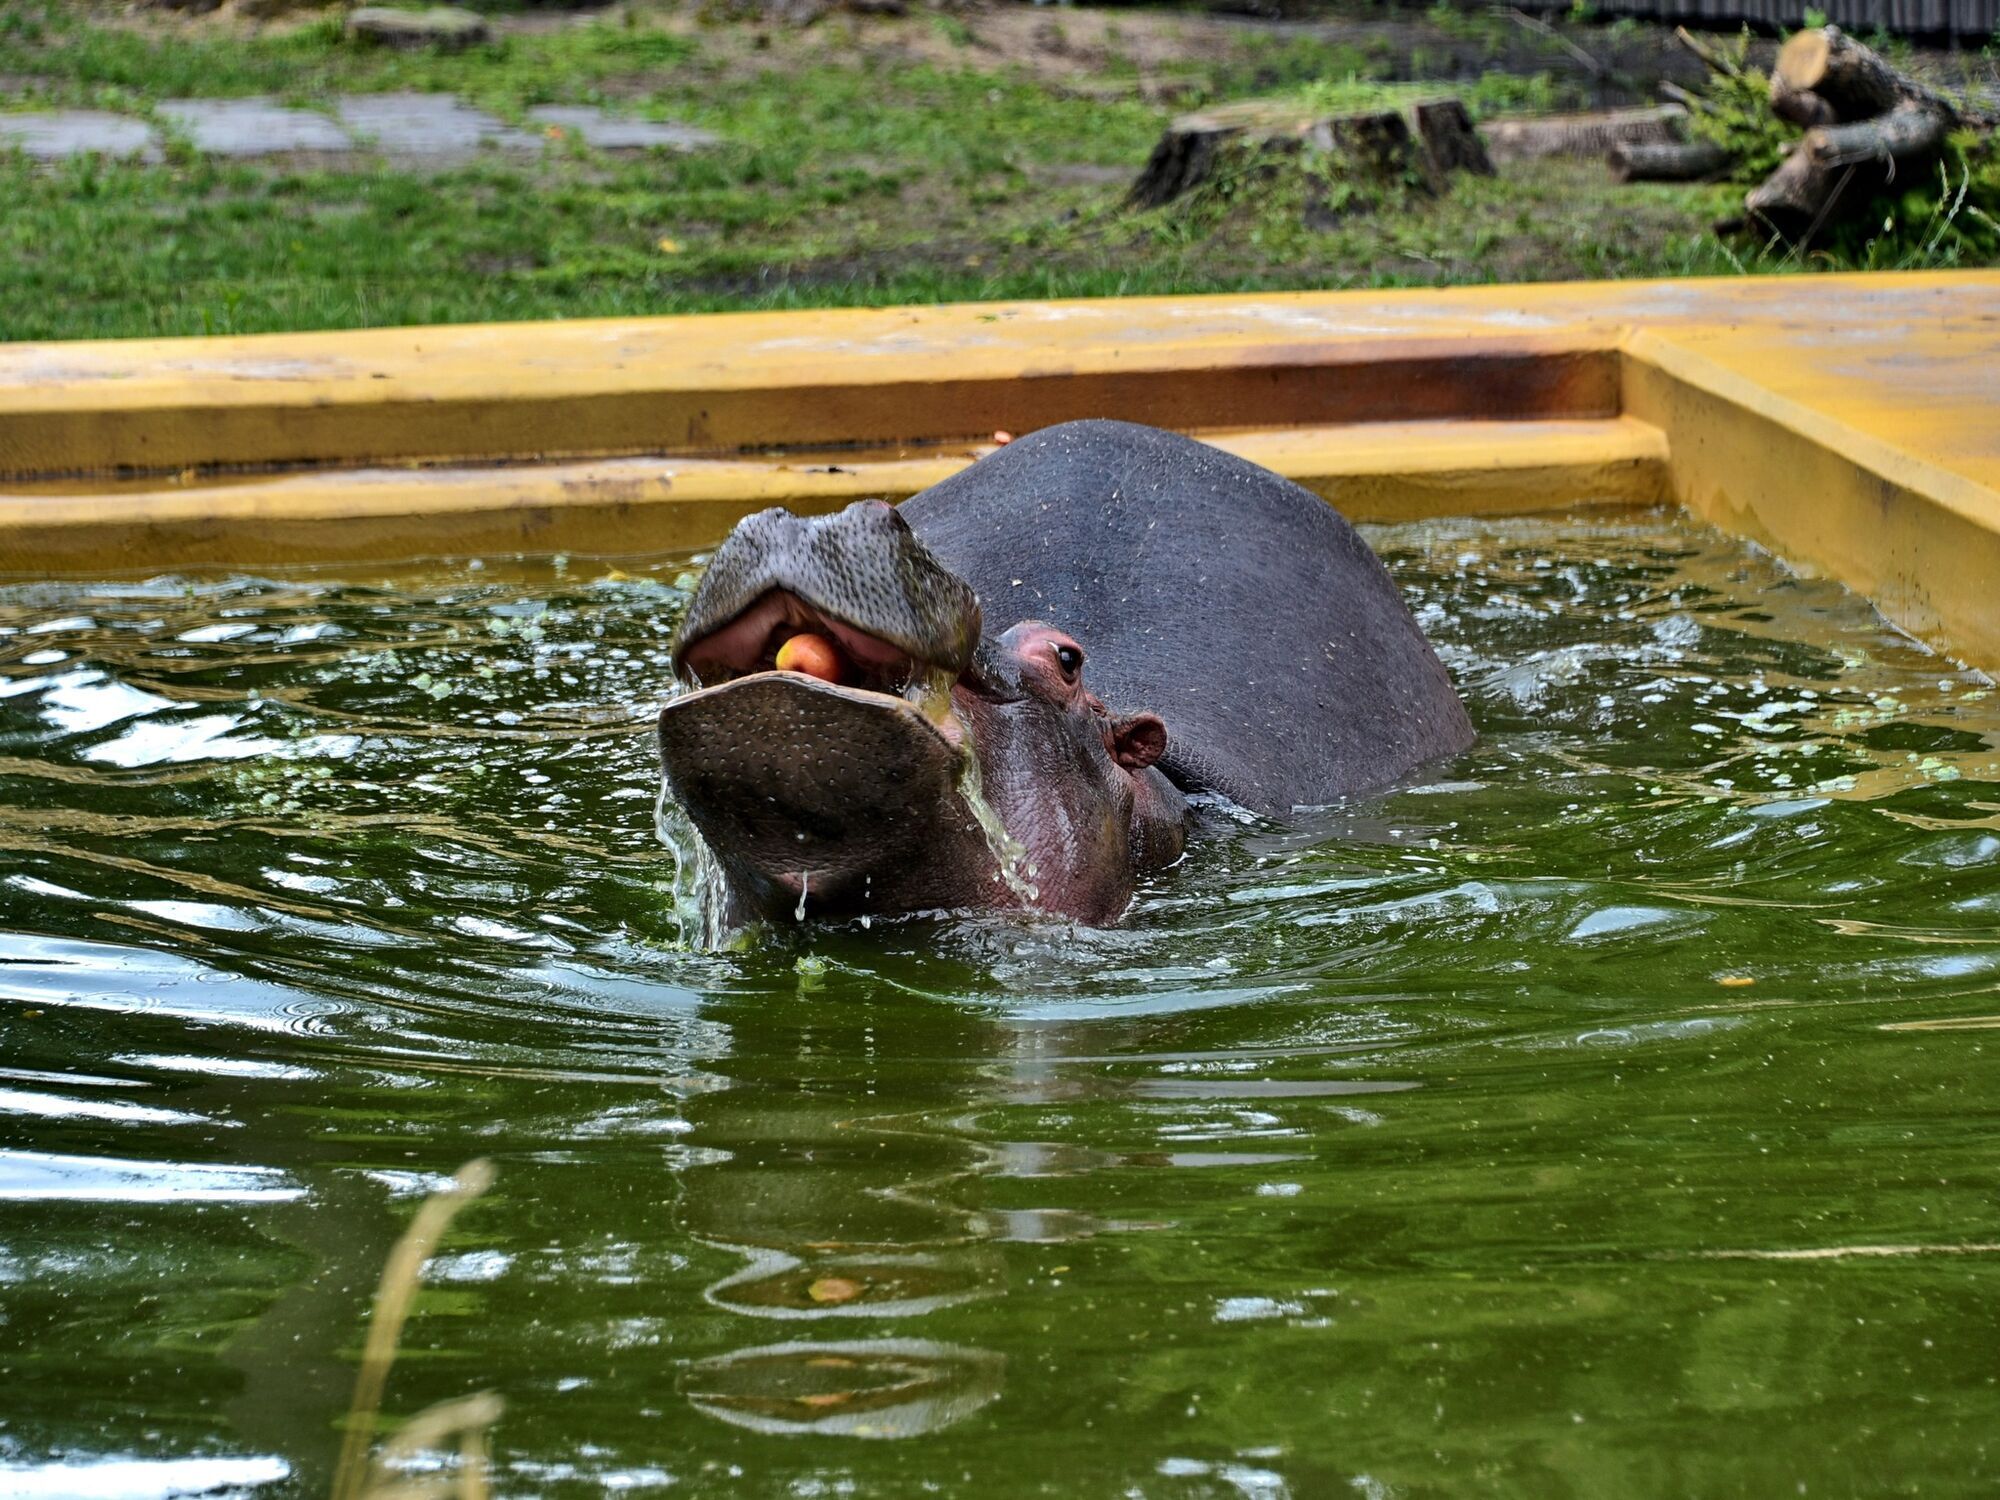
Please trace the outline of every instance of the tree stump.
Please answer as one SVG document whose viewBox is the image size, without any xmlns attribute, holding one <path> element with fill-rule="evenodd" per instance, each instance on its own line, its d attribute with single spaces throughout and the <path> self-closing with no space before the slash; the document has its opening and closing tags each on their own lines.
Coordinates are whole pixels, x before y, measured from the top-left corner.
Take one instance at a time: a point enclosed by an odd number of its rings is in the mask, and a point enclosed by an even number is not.
<svg viewBox="0 0 2000 1500">
<path fill-rule="evenodd" d="M 380 6 L 364 6 L 348 13 L 345 24 L 348 37 L 404 50 L 458 51 L 490 40 L 490 28 L 483 16 L 454 6 L 438 5 L 425 10 L 409 11 Z"/>
<path fill-rule="evenodd" d="M 1385 184 L 1405 180 L 1434 192 L 1443 188 L 1442 174 L 1435 169 L 1402 113 L 1390 111 L 1335 116 L 1325 121 L 1323 130 L 1316 130 L 1307 138 L 1311 146 L 1334 153 L 1359 169 L 1363 176 Z"/>
<path fill-rule="evenodd" d="M 1268 172 L 1285 160 L 1310 151 L 1339 156 L 1370 181 L 1385 184 L 1404 178 L 1431 187 L 1433 173 L 1407 121 L 1394 110 L 1352 114 L 1313 114 L 1283 100 L 1244 100 L 1181 116 L 1165 129 L 1125 199 L 1133 208 L 1159 208 L 1231 172 Z"/>
<path fill-rule="evenodd" d="M 1493 176 L 1495 170 L 1484 145 L 1474 127 L 1470 114 L 1459 99 L 1449 98 L 1418 103 L 1414 110 L 1417 132 L 1436 172 L 1442 176 L 1458 170 L 1481 176 Z"/>
<path fill-rule="evenodd" d="M 1789 238 L 1805 243 L 1844 205 L 1854 211 L 1903 173 L 1923 169 L 1959 122 L 1956 109 L 1940 95 L 1896 70 L 1878 55 L 1833 26 L 1794 34 L 1780 51 L 1770 83 L 1771 107 L 1781 118 L 1810 127 L 1797 147 L 1744 201 L 1749 215 Z"/>
<path fill-rule="evenodd" d="M 1337 157 L 1354 175 L 1376 185 L 1408 184 L 1425 191 L 1441 192 L 1450 171 L 1490 174 L 1493 167 L 1461 101 L 1446 98 L 1415 106 L 1416 130 L 1399 110 L 1382 110 L 1329 115 L 1308 111 L 1283 100 L 1249 100 L 1177 117 L 1164 132 L 1128 193 L 1128 205 L 1143 210 L 1162 206 L 1232 172 L 1261 173 L 1308 152 Z"/>
</svg>

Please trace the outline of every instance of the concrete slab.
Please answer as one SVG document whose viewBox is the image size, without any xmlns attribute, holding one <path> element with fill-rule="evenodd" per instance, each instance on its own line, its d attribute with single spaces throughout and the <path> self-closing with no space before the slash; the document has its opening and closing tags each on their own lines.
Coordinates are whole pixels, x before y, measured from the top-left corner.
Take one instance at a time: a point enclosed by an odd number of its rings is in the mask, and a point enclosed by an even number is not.
<svg viewBox="0 0 2000 1500">
<path fill-rule="evenodd" d="M 335 113 L 340 122 L 359 139 L 390 155 L 451 157 L 470 154 L 489 144 L 507 149 L 532 150 L 544 144 L 540 137 L 508 128 L 499 119 L 446 93 L 402 93 L 344 96 L 336 101 Z"/>
<path fill-rule="evenodd" d="M 163 101 L 156 109 L 159 115 L 188 137 L 195 149 L 206 154 L 236 157 L 252 157 L 297 152 L 347 151 L 354 144 L 344 130 L 325 114 L 283 106 L 268 97 L 252 97 L 233 99 L 183 99 Z"/>
<path fill-rule="evenodd" d="M 42 113 L 0 113 L 0 150 L 18 150 L 35 159 L 54 160 L 96 153 L 111 157 L 157 161 L 161 159 L 160 135 L 144 121 L 100 111 L 67 110 Z"/>
<path fill-rule="evenodd" d="M 690 125 L 610 116 L 597 107 L 547 105 L 529 109 L 528 116 L 539 124 L 573 133 L 595 149 L 616 150 L 658 148 L 689 150 L 717 144 L 720 138 L 708 130 Z"/>
<path fill-rule="evenodd" d="M 615 117 L 594 106 L 542 106 L 529 111 L 535 130 L 512 129 L 495 116 L 445 93 L 397 93 L 344 96 L 335 101 L 333 116 L 285 106 L 268 97 L 166 100 L 158 107 L 160 116 L 204 154 L 246 158 L 301 152 L 330 153 L 372 149 L 396 157 L 450 162 L 489 147 L 525 153 L 547 148 L 551 131 L 569 132 L 595 148 L 610 150 L 666 149 L 690 150 L 718 143 L 715 133 L 685 124 Z M 92 153 L 154 161 L 161 159 L 161 135 L 144 121 L 100 111 L 69 110 L 0 115 L 0 149 L 16 148 L 37 159 L 60 159 Z"/>
</svg>

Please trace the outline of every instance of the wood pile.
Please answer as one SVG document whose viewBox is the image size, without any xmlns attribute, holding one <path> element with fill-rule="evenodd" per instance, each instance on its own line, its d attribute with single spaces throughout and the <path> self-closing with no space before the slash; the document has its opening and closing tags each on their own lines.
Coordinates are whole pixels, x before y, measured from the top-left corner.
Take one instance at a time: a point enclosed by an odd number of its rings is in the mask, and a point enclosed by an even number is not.
<svg viewBox="0 0 2000 1500">
<path fill-rule="evenodd" d="M 1748 215 L 1793 239 L 1808 239 L 1845 202 L 1857 210 L 1879 189 L 1909 173 L 1927 171 L 1960 119 L 1954 106 L 1937 93 L 1893 68 L 1883 58 L 1833 26 L 1796 33 L 1781 48 L 1770 81 L 1770 107 L 1779 118 L 1807 128 L 1804 136 L 1774 172 L 1745 198 Z"/>
<path fill-rule="evenodd" d="M 1753 226 L 1802 248 L 1830 225 L 1863 213 L 1885 188 L 1932 178 L 1949 136 L 1962 125 L 1994 123 L 1976 108 L 1961 108 L 1832 25 L 1796 32 L 1780 49 L 1768 81 L 1744 64 L 1744 48 L 1713 47 L 1680 28 L 1676 36 L 1709 67 L 1713 80 L 1706 95 L 1671 90 L 1704 118 L 1709 139 L 1686 140 L 1673 146 L 1614 148 L 1606 158 L 1619 181 L 1711 179 L 1747 170 L 1741 151 L 1757 162 L 1780 150 L 1786 125 L 1804 130 L 1765 178 L 1745 195 L 1745 216 L 1715 226 L 1722 233 Z"/>
</svg>

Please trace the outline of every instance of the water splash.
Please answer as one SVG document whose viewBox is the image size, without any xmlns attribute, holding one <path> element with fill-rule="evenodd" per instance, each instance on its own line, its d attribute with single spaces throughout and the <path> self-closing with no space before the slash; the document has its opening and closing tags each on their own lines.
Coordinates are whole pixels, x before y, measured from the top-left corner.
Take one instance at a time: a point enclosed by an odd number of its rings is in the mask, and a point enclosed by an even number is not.
<svg viewBox="0 0 2000 1500">
<path fill-rule="evenodd" d="M 940 725 L 954 713 L 950 690 L 958 678 L 947 669 L 932 667 L 916 671 L 901 689 L 901 696 L 934 724 Z"/>
<path fill-rule="evenodd" d="M 672 800 L 663 777 L 655 802 L 655 828 L 658 838 L 674 859 L 671 893 L 678 945 L 699 951 L 717 951 L 727 946 L 733 934 L 728 921 L 727 885 L 722 871 L 711 849 L 679 805 Z"/>
<path fill-rule="evenodd" d="M 996 877 L 1026 905 L 1033 905 L 1039 900 L 1039 887 L 1034 883 L 1039 873 L 1023 845 L 1010 834 L 984 794 L 981 770 L 970 741 L 968 728 L 968 739 L 956 785 L 961 798 L 979 826 L 997 866 Z"/>
<path fill-rule="evenodd" d="M 1025 904 L 1033 905 L 1040 893 L 1034 882 L 1038 874 L 1025 849 L 1008 831 L 984 794 L 981 773 L 972 739 L 972 727 L 967 723 L 956 788 L 979 827 L 997 866 L 997 877 Z M 957 676 L 946 669 L 932 668 L 917 672 L 902 690 L 902 696 L 934 724 L 942 726 L 954 713 L 951 691 Z"/>
</svg>

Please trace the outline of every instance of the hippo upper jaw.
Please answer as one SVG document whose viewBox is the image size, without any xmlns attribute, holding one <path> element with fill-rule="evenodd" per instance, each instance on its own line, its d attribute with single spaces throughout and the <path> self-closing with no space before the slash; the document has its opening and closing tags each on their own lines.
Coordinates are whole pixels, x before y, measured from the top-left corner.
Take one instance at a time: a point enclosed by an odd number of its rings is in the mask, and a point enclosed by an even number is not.
<svg viewBox="0 0 2000 1500">
<path fill-rule="evenodd" d="M 829 683 L 795 672 L 763 670 L 675 698 L 662 707 L 657 728 L 663 771 L 672 794 L 716 855 L 735 899 L 760 916 L 864 914 L 993 904 L 997 864 L 962 788 L 972 760 L 964 726 L 947 702 L 942 714 L 886 692 Z"/>
<path fill-rule="evenodd" d="M 818 637 L 832 653 L 837 684 L 897 697 L 920 695 L 934 687 L 938 692 L 959 671 L 956 659 L 937 660 L 905 642 L 881 637 L 784 588 L 764 593 L 744 611 L 706 635 L 680 643 L 674 666 L 683 686 L 699 689 L 721 685 L 755 674 L 777 670 L 778 653 L 789 639 L 804 634 Z"/>
<path fill-rule="evenodd" d="M 934 673 L 953 679 L 968 666 L 981 638 L 981 611 L 973 589 L 929 554 L 892 506 L 864 500 L 833 516 L 802 518 L 774 508 L 744 519 L 712 558 L 676 634 L 671 663 L 678 679 L 704 686 L 769 667 L 787 635 L 807 630 L 830 639 L 842 653 L 843 680 L 894 690 L 894 677 Z"/>
</svg>

